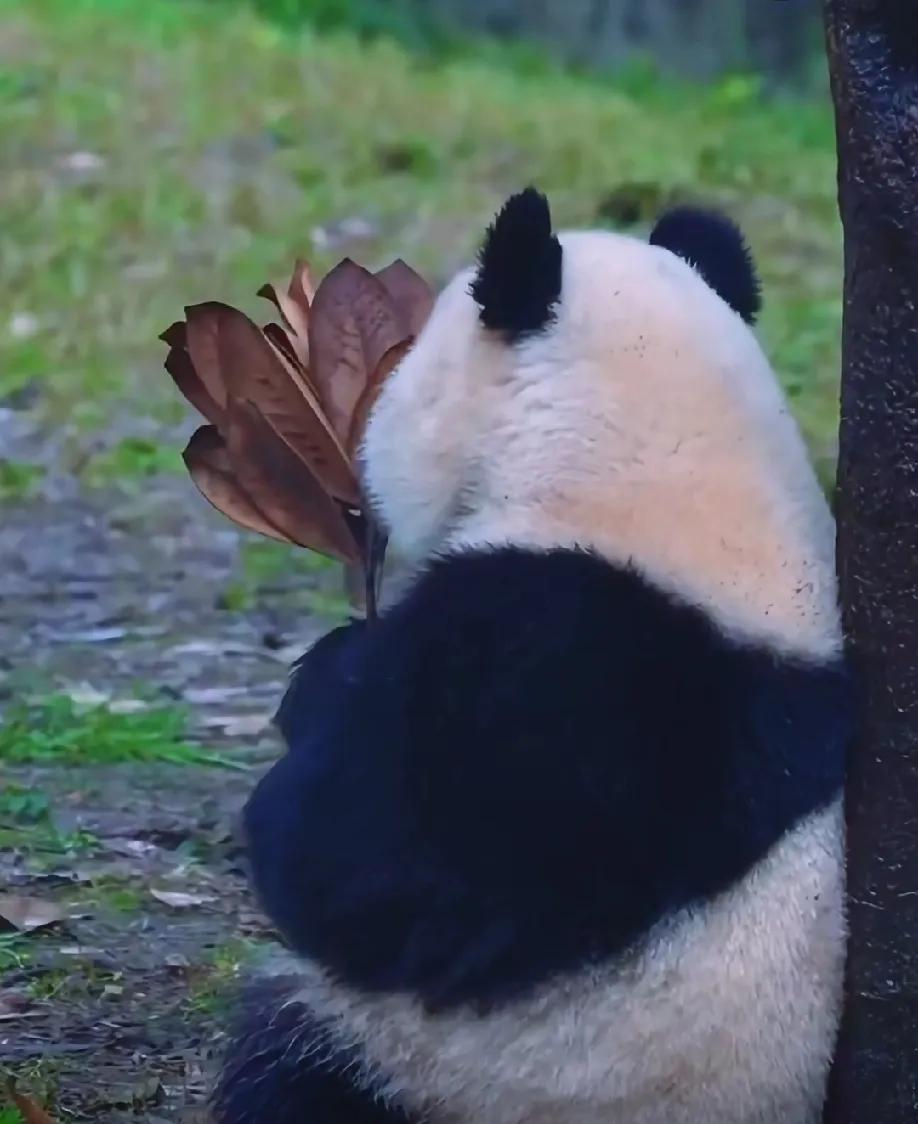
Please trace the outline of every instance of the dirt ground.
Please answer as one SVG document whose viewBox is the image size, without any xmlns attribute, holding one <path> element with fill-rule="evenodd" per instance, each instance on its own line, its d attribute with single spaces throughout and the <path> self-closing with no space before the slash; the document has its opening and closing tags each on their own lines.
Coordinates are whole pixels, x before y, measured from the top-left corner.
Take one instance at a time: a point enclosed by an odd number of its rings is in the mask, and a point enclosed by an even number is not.
<svg viewBox="0 0 918 1124">
<path fill-rule="evenodd" d="M 88 492 L 52 472 L 43 497 L 3 506 L 0 544 L 0 707 L 31 691 L 52 688 L 84 700 L 149 698 L 188 705 L 194 741 L 224 754 L 236 769 L 158 763 L 62 765 L 0 762 L 0 791 L 41 793 L 57 843 L 47 844 L 47 827 L 7 824 L 0 845 L 0 892 L 46 902 L 60 914 L 57 923 L 22 934 L 0 923 L 0 1072 L 48 1106 L 57 1121 L 199 1120 L 234 985 L 253 952 L 273 938 L 249 897 L 236 827 L 240 804 L 280 747 L 268 721 L 278 703 L 290 662 L 327 624 L 299 606 L 301 575 L 278 581 L 249 607 L 227 609 L 224 592 L 237 564 L 238 538 L 226 521 L 205 506 L 185 477 L 155 478 L 130 494 Z M 9 445 L 22 418 L 7 410 L 0 415 Z"/>
</svg>

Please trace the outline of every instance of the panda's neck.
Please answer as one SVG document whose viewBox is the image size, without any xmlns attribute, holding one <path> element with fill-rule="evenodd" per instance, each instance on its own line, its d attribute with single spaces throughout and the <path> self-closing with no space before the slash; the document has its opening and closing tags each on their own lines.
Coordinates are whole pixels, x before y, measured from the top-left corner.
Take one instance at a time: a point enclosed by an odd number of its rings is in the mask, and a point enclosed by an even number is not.
<svg viewBox="0 0 918 1124">
<path fill-rule="evenodd" d="M 835 654 L 841 645 L 836 596 L 833 523 L 817 485 L 807 474 L 791 488 L 776 474 L 746 471 L 733 460 L 729 472 L 714 463 L 706 474 L 696 463 L 686 477 L 652 475 L 635 464 L 611 477 L 582 472 L 535 477 L 514 494 L 506 480 L 479 497 L 475 512 L 459 518 L 448 541 L 448 548 L 485 548 L 509 543 L 540 549 L 560 547 L 592 549 L 616 564 L 632 566 L 655 584 L 706 610 L 726 632 L 741 640 L 764 643 L 810 658 L 824 659 Z"/>
</svg>

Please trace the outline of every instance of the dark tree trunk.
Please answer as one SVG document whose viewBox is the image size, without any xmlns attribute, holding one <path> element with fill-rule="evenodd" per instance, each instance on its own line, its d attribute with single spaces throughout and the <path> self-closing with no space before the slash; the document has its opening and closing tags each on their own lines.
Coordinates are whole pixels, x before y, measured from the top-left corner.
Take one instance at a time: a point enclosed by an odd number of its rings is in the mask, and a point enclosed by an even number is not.
<svg viewBox="0 0 918 1124">
<path fill-rule="evenodd" d="M 849 764 L 847 800 L 850 928 L 847 1005 L 826 1114 L 831 1124 L 913 1124 L 918 1117 L 918 4 L 913 0 L 826 0 L 827 42 L 837 122 L 840 209 L 845 230 L 845 293 L 838 500 L 838 560 L 845 622 L 862 688 L 862 729 Z"/>
</svg>

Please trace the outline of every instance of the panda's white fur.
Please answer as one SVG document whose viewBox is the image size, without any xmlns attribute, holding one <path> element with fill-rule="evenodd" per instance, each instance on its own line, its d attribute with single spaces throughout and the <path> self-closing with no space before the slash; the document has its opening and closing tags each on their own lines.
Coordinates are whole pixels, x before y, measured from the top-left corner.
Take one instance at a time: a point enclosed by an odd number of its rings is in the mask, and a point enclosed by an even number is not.
<svg viewBox="0 0 918 1124">
<path fill-rule="evenodd" d="M 368 485 L 390 529 L 394 549 L 412 560 L 452 545 L 510 542 L 536 546 L 588 544 L 613 561 L 629 560 L 651 579 L 707 609 L 727 629 L 820 659 L 841 645 L 834 566 L 834 526 L 794 420 L 753 332 L 688 265 L 669 251 L 632 237 L 605 232 L 563 234 L 562 296 L 552 329 L 509 348 L 477 325 L 478 309 L 469 293 L 472 271 L 459 274 L 442 294 L 417 345 L 390 379 L 370 419 L 364 451 Z"/>
<path fill-rule="evenodd" d="M 413 564 L 452 550 L 513 544 L 536 548 L 587 546 L 613 562 L 629 564 L 672 596 L 700 607 L 730 636 L 816 665 L 836 657 L 842 645 L 835 586 L 833 522 L 785 400 L 752 331 L 689 264 L 662 247 L 608 232 L 564 233 L 561 295 L 550 328 L 513 342 L 483 329 L 470 287 L 475 271 L 462 272 L 443 292 L 414 349 L 390 378 L 371 416 L 363 454 L 367 481 L 397 553 Z M 480 1015 L 464 1007 L 431 1014 L 411 995 L 369 995 L 344 985 L 317 964 L 290 956 L 276 970 L 300 981 L 288 1002 L 303 1004 L 363 1059 L 352 1079 L 433 1124 L 816 1124 L 839 1014 L 844 937 L 842 819 L 838 800 L 796 825 L 738 885 L 707 903 L 666 918 L 636 947 L 612 963 L 567 974 L 530 995 Z"/>
</svg>

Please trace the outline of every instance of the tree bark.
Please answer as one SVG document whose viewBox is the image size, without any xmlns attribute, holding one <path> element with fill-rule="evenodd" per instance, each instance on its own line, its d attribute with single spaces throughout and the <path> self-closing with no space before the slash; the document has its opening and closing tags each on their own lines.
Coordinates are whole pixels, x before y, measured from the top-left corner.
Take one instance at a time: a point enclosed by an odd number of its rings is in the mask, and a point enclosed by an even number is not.
<svg viewBox="0 0 918 1124">
<path fill-rule="evenodd" d="M 837 125 L 840 209 L 845 233 L 845 279 L 840 447 L 837 506 L 839 571 L 844 620 L 861 689 L 861 729 L 850 758 L 847 784 L 849 939 L 846 1007 L 825 1119 L 833 1124 L 914 1124 L 918 1107 L 918 5 L 911 0 L 826 0 L 827 44 Z"/>
</svg>

